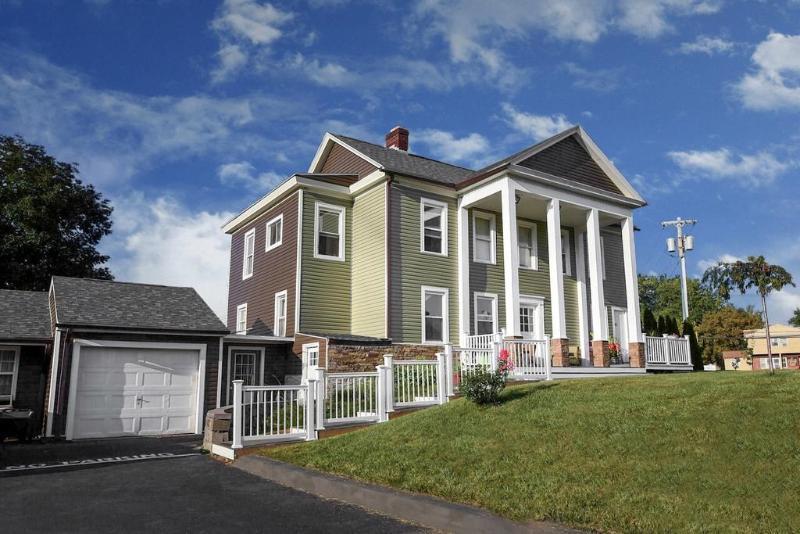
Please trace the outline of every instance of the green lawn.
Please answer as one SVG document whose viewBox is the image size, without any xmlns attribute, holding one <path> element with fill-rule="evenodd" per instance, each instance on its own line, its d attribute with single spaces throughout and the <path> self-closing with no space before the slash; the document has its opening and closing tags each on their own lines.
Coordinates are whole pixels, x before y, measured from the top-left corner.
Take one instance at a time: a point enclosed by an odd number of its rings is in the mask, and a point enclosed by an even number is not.
<svg viewBox="0 0 800 534">
<path fill-rule="evenodd" d="M 481 409 L 462 399 L 335 438 L 262 451 L 273 458 L 366 481 L 436 495 L 452 501 L 477 505 L 516 520 L 549 520 L 608 531 L 654 532 L 685 531 L 800 532 L 800 372 L 782 372 L 772 377 L 762 373 L 712 373 L 578 380 L 533 384 L 507 388 L 501 405 Z"/>
</svg>

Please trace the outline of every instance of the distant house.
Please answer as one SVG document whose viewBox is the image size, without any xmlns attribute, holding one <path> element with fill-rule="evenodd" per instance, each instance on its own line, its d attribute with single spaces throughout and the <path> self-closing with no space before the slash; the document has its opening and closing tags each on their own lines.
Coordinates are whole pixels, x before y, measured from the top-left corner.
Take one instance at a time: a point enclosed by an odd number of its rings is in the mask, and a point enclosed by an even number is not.
<svg viewBox="0 0 800 534">
<path fill-rule="evenodd" d="M 750 356 L 747 351 L 739 350 L 722 351 L 723 364 L 724 362 L 723 370 L 742 371 L 752 371 L 752 364 Z"/>
<path fill-rule="evenodd" d="M 771 350 L 774 369 L 800 369 L 800 328 L 782 324 L 770 325 Z M 752 352 L 752 370 L 761 370 L 769 368 L 766 338 L 766 330 L 762 329 L 745 330 L 743 334 L 749 348 Z"/>
</svg>

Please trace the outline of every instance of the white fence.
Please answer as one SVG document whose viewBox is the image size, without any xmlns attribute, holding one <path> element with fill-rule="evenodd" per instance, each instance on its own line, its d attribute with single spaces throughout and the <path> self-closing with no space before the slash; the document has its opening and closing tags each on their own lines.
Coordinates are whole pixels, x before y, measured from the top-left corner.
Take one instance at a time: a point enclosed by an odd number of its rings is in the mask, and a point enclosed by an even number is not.
<svg viewBox="0 0 800 534">
<path fill-rule="evenodd" d="M 551 369 L 550 342 L 548 338 L 543 340 L 507 340 L 503 341 L 502 347 L 507 350 L 512 367 L 509 376 L 525 380 L 547 379 L 551 379 Z"/>
<path fill-rule="evenodd" d="M 310 381 L 308 385 L 294 386 L 243 386 L 242 380 L 235 380 L 233 384 L 234 403 L 233 410 L 234 431 L 233 436 L 233 448 L 242 448 L 243 442 L 277 440 L 308 439 L 314 433 L 313 414 L 311 410 L 314 402 L 309 402 L 309 391 L 313 395 L 315 386 Z"/>
<path fill-rule="evenodd" d="M 410 360 L 393 362 L 392 379 L 393 406 L 399 407 L 416 406 L 437 403 L 440 396 L 440 382 L 446 378 L 445 369 L 439 369 L 441 361 L 437 360 Z"/>
<path fill-rule="evenodd" d="M 378 390 L 379 372 L 347 373 L 328 374 L 320 370 L 319 386 L 324 387 L 321 405 L 323 411 L 319 414 L 318 429 L 320 422 L 326 422 L 337 423 L 342 422 L 377 421 L 379 417 L 379 405 Z"/>
<path fill-rule="evenodd" d="M 647 365 L 662 366 L 676 365 L 683 366 L 691 365 L 690 345 L 688 336 L 680 337 L 663 337 L 645 336 L 645 352 Z"/>
</svg>

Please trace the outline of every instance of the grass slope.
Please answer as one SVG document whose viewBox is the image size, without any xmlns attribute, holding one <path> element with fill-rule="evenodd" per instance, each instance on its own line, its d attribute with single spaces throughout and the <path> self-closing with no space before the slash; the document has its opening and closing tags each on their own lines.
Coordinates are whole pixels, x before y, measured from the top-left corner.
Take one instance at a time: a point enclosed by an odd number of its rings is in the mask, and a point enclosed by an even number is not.
<svg viewBox="0 0 800 534">
<path fill-rule="evenodd" d="M 717 373 L 593 379 L 523 385 L 505 390 L 502 405 L 480 408 L 461 400 L 331 439 L 265 450 L 263 454 L 284 461 L 363 480 L 477 505 L 516 520 L 553 520 L 577 526 L 614 531 L 646 532 L 663 531 L 800 531 L 800 453 L 797 448 L 800 437 L 800 373 L 783 372 L 773 377 L 760 373 Z"/>
</svg>

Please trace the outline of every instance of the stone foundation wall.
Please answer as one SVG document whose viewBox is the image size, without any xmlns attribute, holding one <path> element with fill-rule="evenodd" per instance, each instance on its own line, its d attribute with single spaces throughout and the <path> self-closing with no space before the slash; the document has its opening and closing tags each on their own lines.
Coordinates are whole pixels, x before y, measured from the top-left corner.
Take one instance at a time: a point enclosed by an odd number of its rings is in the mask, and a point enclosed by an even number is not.
<svg viewBox="0 0 800 534">
<path fill-rule="evenodd" d="M 374 371 L 376 366 L 382 364 L 384 355 L 391 354 L 396 360 L 429 359 L 436 359 L 436 353 L 444 350 L 442 346 L 420 345 L 369 345 L 365 346 L 355 345 L 328 344 L 328 372 L 334 373 L 341 372 L 363 372 Z"/>
</svg>

